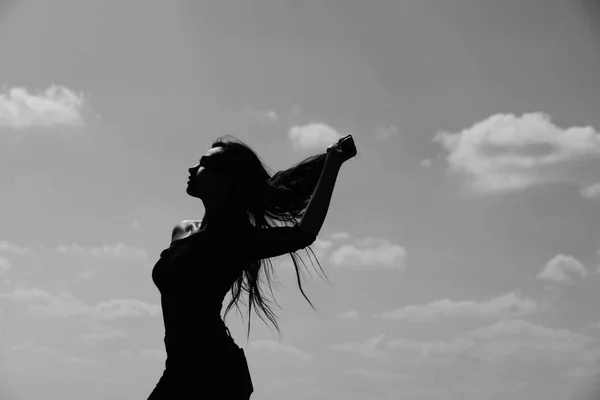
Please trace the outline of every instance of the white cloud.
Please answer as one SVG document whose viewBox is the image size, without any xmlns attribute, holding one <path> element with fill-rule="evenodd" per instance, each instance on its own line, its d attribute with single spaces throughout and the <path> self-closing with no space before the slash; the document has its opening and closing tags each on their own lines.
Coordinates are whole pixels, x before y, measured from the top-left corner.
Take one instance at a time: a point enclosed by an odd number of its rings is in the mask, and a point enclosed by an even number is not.
<svg viewBox="0 0 600 400">
<path fill-rule="evenodd" d="M 320 149 L 322 150 L 338 141 L 343 136 L 333 128 L 323 123 L 311 123 L 303 126 L 292 126 L 289 131 L 289 136 L 295 149 L 305 150 L 306 149 Z"/>
<path fill-rule="evenodd" d="M 311 360 L 315 357 L 311 354 L 306 353 L 294 347 L 287 345 L 271 340 L 257 340 L 249 343 L 248 347 L 250 351 L 255 351 L 268 350 L 273 353 L 281 352 L 292 355 L 302 360 L 307 361 Z"/>
<path fill-rule="evenodd" d="M 396 352 L 403 351 L 402 357 L 407 361 L 417 361 L 425 358 L 438 357 L 446 357 L 459 354 L 473 347 L 475 343 L 470 337 L 459 337 L 448 341 L 436 340 L 427 342 L 423 342 L 400 338 L 392 340 L 387 343 L 388 348 Z M 410 356 L 412 354 L 412 360 Z"/>
<path fill-rule="evenodd" d="M 166 358 L 166 353 L 164 349 L 159 349 L 150 348 L 140 351 L 140 355 L 141 357 L 150 358 L 156 358 L 160 360 L 162 360 Z"/>
<path fill-rule="evenodd" d="M 265 111 L 261 110 L 249 111 L 245 112 L 245 115 L 254 120 L 261 123 L 272 123 L 277 121 L 281 118 L 274 110 L 270 109 Z"/>
<path fill-rule="evenodd" d="M 410 305 L 394 310 L 374 315 L 374 317 L 378 318 L 400 320 L 409 320 L 424 321 L 443 316 L 450 317 L 463 317 L 476 316 L 481 317 L 530 314 L 537 310 L 538 305 L 534 300 L 523 297 L 513 292 L 497 297 L 480 302 L 467 300 L 459 301 L 455 301 L 448 299 L 437 300 L 427 304 L 419 305 Z"/>
<path fill-rule="evenodd" d="M 314 243 L 314 245 L 321 253 L 327 250 L 332 247 L 332 243 L 333 242 L 318 238 L 317 238 Z"/>
<path fill-rule="evenodd" d="M 383 126 L 378 128 L 376 132 L 376 140 L 379 141 L 384 141 L 394 136 L 398 133 L 398 129 L 397 127 L 393 125 L 388 125 L 390 126 Z"/>
<path fill-rule="evenodd" d="M 5 258 L 0 256 L 0 275 L 12 269 L 12 266 L 9 261 Z"/>
<path fill-rule="evenodd" d="M 351 310 L 337 315 L 337 318 L 348 320 L 357 320 L 359 317 L 358 312 L 355 310 Z"/>
<path fill-rule="evenodd" d="M 588 351 L 586 347 L 596 341 L 591 337 L 565 329 L 557 329 L 535 324 L 522 320 L 501 320 L 489 326 L 464 333 L 449 340 L 417 341 L 404 338 L 393 339 L 387 343 L 389 349 L 396 353 L 400 352 L 399 359 L 403 362 L 452 361 L 455 356 L 465 355 L 488 362 L 504 362 L 509 358 L 525 360 L 563 360 L 570 359 L 571 363 L 583 360 Z"/>
<path fill-rule="evenodd" d="M 84 343 L 93 344 L 109 340 L 114 339 L 125 337 L 127 336 L 125 332 L 117 329 L 109 329 L 104 331 L 96 332 L 91 332 L 83 334 L 77 340 Z"/>
<path fill-rule="evenodd" d="M 66 255 L 79 256 L 85 256 L 102 259 L 103 258 L 111 258 L 127 260 L 147 260 L 147 252 L 142 249 L 133 248 L 122 243 L 117 243 L 119 244 L 104 245 L 100 247 L 88 247 L 88 248 L 75 244 L 68 246 L 59 246 L 54 249 L 58 252 Z"/>
<path fill-rule="evenodd" d="M 494 115 L 458 133 L 440 132 L 435 136 L 434 141 L 439 142 L 449 153 L 447 160 L 452 171 L 463 173 L 469 177 L 473 189 L 480 192 L 503 192 L 524 189 L 535 184 L 563 180 L 565 172 L 561 173 L 556 168 L 570 161 L 588 156 L 600 156 L 600 138 L 597 131 L 591 127 L 574 127 L 563 129 L 553 124 L 547 115 L 539 113 L 530 113 L 519 116 L 507 114 Z"/>
<path fill-rule="evenodd" d="M 574 332 L 567 329 L 557 329 L 535 324 L 521 319 L 513 319 L 511 320 L 502 320 L 483 328 L 472 331 L 470 335 L 474 337 L 489 339 L 500 336 L 514 336 L 516 335 L 534 337 L 539 339 L 541 337 L 545 339 L 571 342 L 584 343 L 592 340 L 585 335 Z"/>
<path fill-rule="evenodd" d="M 82 315 L 86 315 L 102 319 L 113 319 L 140 316 L 156 316 L 161 314 L 161 308 L 157 305 L 152 305 L 136 299 L 114 299 L 99 303 L 94 306 L 89 306 L 83 301 L 75 299 L 70 293 L 62 292 L 54 296 L 42 289 L 21 286 L 9 293 L 0 295 L 0 297 L 17 302 L 40 302 L 43 304 L 31 304 L 28 308 L 33 315 L 45 317 L 65 317 Z"/>
<path fill-rule="evenodd" d="M 506 359 L 507 356 L 527 359 L 536 358 L 541 356 L 554 359 L 566 356 L 575 356 L 577 352 L 583 351 L 587 345 L 596 341 L 591 337 L 565 329 L 557 329 L 534 324 L 523 320 L 504 320 L 487 327 L 476 330 L 470 333 L 470 337 L 479 340 L 475 355 L 490 361 Z M 577 357 L 582 355 L 577 353 Z"/>
<path fill-rule="evenodd" d="M 421 162 L 421 166 L 426 169 L 430 168 L 433 164 L 432 160 L 430 159 L 423 159 Z"/>
<path fill-rule="evenodd" d="M 386 380 L 393 380 L 393 381 L 409 379 L 409 375 L 384 371 L 371 370 L 357 367 L 342 371 L 346 374 L 369 379 Z"/>
<path fill-rule="evenodd" d="M 598 198 L 600 195 L 600 183 L 596 183 L 585 187 L 581 189 L 581 195 L 586 198 L 592 199 L 593 198 Z"/>
<path fill-rule="evenodd" d="M 26 88 L 17 87 L 0 94 L 0 128 L 7 127 L 20 130 L 38 126 L 50 127 L 58 125 L 83 125 L 83 120 L 81 114 L 84 99 L 82 94 L 78 94 L 63 86 L 52 85 L 44 93 L 28 93 Z"/>
<path fill-rule="evenodd" d="M 339 241 L 346 240 L 350 238 L 350 234 L 347 232 L 335 232 L 330 235 L 330 237 L 332 240 Z"/>
<path fill-rule="evenodd" d="M 0 252 L 3 252 L 17 254 L 26 254 L 30 252 L 30 250 L 11 243 L 6 241 L 0 241 Z"/>
<path fill-rule="evenodd" d="M 587 275 L 586 267 L 573 257 L 568 255 L 558 254 L 546 264 L 543 270 L 538 273 L 537 278 L 541 280 L 545 280 L 559 282 L 571 282 L 574 274 L 584 279 Z"/>
<path fill-rule="evenodd" d="M 380 334 L 371 338 L 364 342 L 353 342 L 336 344 L 328 345 L 327 350 L 349 352 L 358 354 L 367 358 L 383 360 L 388 359 L 389 355 L 387 352 L 377 349 L 383 340 L 385 336 L 384 334 Z"/>
<path fill-rule="evenodd" d="M 377 268 L 383 268 L 404 269 L 406 266 L 407 253 L 405 249 L 398 245 L 392 244 L 387 239 L 369 237 L 361 241 L 358 246 L 350 245 L 343 245 L 332 252 L 330 259 L 334 265 L 346 267 Z"/>
</svg>

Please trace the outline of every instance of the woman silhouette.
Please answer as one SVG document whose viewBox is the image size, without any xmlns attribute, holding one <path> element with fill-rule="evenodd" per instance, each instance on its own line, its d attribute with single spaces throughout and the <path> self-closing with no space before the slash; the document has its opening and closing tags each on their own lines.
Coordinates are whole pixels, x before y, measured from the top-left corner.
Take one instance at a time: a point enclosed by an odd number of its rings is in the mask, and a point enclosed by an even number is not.
<svg viewBox="0 0 600 400">
<path fill-rule="evenodd" d="M 269 258 L 289 253 L 293 261 L 300 290 L 307 301 L 312 305 L 302 290 L 296 252 L 311 245 L 316 239 L 326 216 L 338 172 L 343 163 L 357 154 L 351 134 L 327 148 L 325 153 L 307 158 L 289 169 L 270 176 L 261 160 L 251 148 L 231 135 L 219 137 L 197 165 L 189 169 L 188 194 L 202 200 L 206 213 L 201 221 L 187 220 L 174 227 L 170 247 L 163 251 L 152 272 L 152 278 L 160 292 L 165 330 L 164 340 L 167 356 L 164 373 L 147 400 L 208 399 L 249 400 L 253 387 L 244 352 L 234 342 L 221 316 L 222 303 L 227 292 L 231 291 L 231 300 L 224 313 L 223 319 L 235 304 L 237 310 L 242 291 L 248 294 L 248 338 L 250 330 L 250 315 L 253 305 L 261 320 L 264 314 L 279 331 L 275 316 L 259 285 L 259 276 L 263 271 L 272 296 L 269 277 L 273 272 Z M 293 225 L 273 226 L 268 220 L 287 222 Z"/>
</svg>

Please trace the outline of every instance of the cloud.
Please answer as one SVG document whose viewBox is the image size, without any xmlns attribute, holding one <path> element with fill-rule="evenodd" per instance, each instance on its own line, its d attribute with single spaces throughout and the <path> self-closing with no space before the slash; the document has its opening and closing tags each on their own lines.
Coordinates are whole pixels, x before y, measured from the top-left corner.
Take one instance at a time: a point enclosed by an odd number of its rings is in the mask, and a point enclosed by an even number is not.
<svg viewBox="0 0 600 400">
<path fill-rule="evenodd" d="M 574 127 L 563 129 L 553 124 L 549 116 L 539 113 L 528 113 L 521 116 L 506 114 L 497 114 L 475 124 L 469 128 L 457 133 L 439 132 L 433 140 L 440 143 L 449 153 L 447 159 L 451 171 L 465 174 L 469 178 L 472 189 L 479 192 L 495 193 L 521 190 L 539 183 L 565 180 L 566 163 L 588 156 L 597 157 L 600 153 L 600 138 L 597 131 L 591 127 Z"/>
<path fill-rule="evenodd" d="M 541 280 L 545 280 L 557 282 L 572 282 L 572 276 L 577 275 L 584 279 L 587 275 L 586 267 L 573 257 L 568 255 L 558 254 L 547 263 L 543 270 L 538 273 L 537 278 Z"/>
<path fill-rule="evenodd" d="M 338 241 L 346 240 L 350 239 L 350 234 L 347 232 L 335 232 L 328 236 L 333 240 Z"/>
<path fill-rule="evenodd" d="M 582 197 L 590 199 L 594 198 L 598 198 L 600 195 L 600 183 L 596 183 L 585 187 L 581 189 L 581 193 Z"/>
<path fill-rule="evenodd" d="M 395 381 L 409 379 L 409 375 L 405 374 L 395 373 L 387 371 L 380 371 L 361 368 L 356 367 L 342 371 L 346 374 L 369 379 L 386 380 L 390 380 Z"/>
<path fill-rule="evenodd" d="M 139 352 L 140 357 L 149 358 L 155 358 L 161 360 L 165 359 L 166 357 L 166 353 L 164 349 L 162 349 L 148 348 L 143 350 Z"/>
<path fill-rule="evenodd" d="M 567 355 L 572 355 L 577 351 L 583 351 L 586 346 L 596 340 L 588 336 L 565 329 L 557 329 L 533 324 L 524 320 L 503 320 L 487 327 L 476 330 L 470 333 L 470 337 L 480 340 L 477 351 L 478 356 L 489 361 L 510 357 L 527 358 L 538 357 L 542 354 L 549 358 L 561 357 Z"/>
<path fill-rule="evenodd" d="M 428 168 L 432 167 L 433 163 L 431 159 L 423 159 L 421 162 L 421 166 L 426 169 L 430 169 Z"/>
<path fill-rule="evenodd" d="M 37 363 L 46 363 L 51 360 L 53 365 L 56 365 L 56 362 L 64 362 L 70 364 L 94 364 L 97 362 L 90 358 L 84 358 L 75 356 L 68 354 L 57 348 L 52 346 L 40 344 L 35 338 L 31 338 L 18 343 L 4 347 L 14 353 L 18 353 L 20 363 L 23 360 L 32 361 L 32 355 Z"/>
<path fill-rule="evenodd" d="M 407 253 L 405 249 L 398 245 L 393 244 L 386 239 L 369 237 L 361 241 L 358 246 L 350 245 L 343 245 L 331 253 L 330 260 L 334 265 L 346 267 L 371 268 L 405 269 L 406 265 Z"/>
<path fill-rule="evenodd" d="M 0 241 L 0 252 L 10 253 L 15 254 L 26 254 L 30 252 L 30 250 L 16 245 L 6 241 Z"/>
<path fill-rule="evenodd" d="M 585 347 L 596 340 L 588 336 L 565 329 L 557 329 L 535 324 L 521 319 L 499 321 L 491 325 L 463 333 L 449 340 L 417 341 L 404 338 L 400 338 L 389 341 L 386 346 L 395 353 L 400 352 L 403 362 L 444 361 L 451 361 L 454 356 L 467 354 L 471 357 L 489 362 L 506 360 L 508 358 L 514 358 L 534 360 L 539 358 L 552 359 L 561 359 L 572 356 L 574 360 L 585 353 Z"/>
<path fill-rule="evenodd" d="M 77 339 L 78 341 L 89 344 L 95 344 L 99 342 L 107 341 L 113 339 L 121 338 L 127 336 L 125 332 L 117 329 L 108 329 L 103 331 L 97 332 L 91 332 L 83 334 Z"/>
<path fill-rule="evenodd" d="M 110 258 L 126 260 L 146 260 L 148 256 L 146 251 L 142 249 L 139 249 L 125 245 L 122 243 L 117 243 L 119 244 L 104 245 L 100 247 L 83 247 L 76 244 L 73 244 L 69 246 L 58 246 L 54 249 L 58 252 L 66 255 L 91 257 L 101 259 Z"/>
<path fill-rule="evenodd" d="M 351 310 L 353 311 L 348 311 L 337 315 L 337 318 L 348 320 L 355 320 L 359 319 L 359 316 L 357 311 L 355 310 Z"/>
<path fill-rule="evenodd" d="M 84 124 L 81 112 L 84 100 L 82 94 L 78 94 L 63 86 L 52 85 L 44 93 L 28 93 L 27 89 L 19 87 L 13 88 L 0 94 L 0 128 L 5 127 L 20 130 L 38 126 L 45 127 L 51 127 L 59 125 L 70 125 L 79 126 Z"/>
<path fill-rule="evenodd" d="M 538 339 L 541 338 L 551 340 L 582 343 L 586 343 L 592 339 L 585 335 L 573 332 L 567 329 L 557 329 L 535 324 L 521 319 L 513 319 L 511 320 L 502 320 L 483 328 L 477 329 L 471 332 L 470 336 L 480 338 L 490 339 L 495 337 L 504 336 L 526 336 Z"/>
<path fill-rule="evenodd" d="M 389 139 L 394 136 L 398 134 L 398 129 L 397 127 L 393 125 L 388 125 L 390 126 L 383 126 L 378 128 L 376 132 L 376 140 L 379 141 L 384 141 Z"/>
<path fill-rule="evenodd" d="M 265 111 L 249 111 L 245 114 L 252 119 L 256 120 L 257 122 L 266 123 L 271 123 L 276 122 L 281 118 L 274 110 L 270 109 Z"/>
<path fill-rule="evenodd" d="M 332 240 L 339 241 L 346 240 L 350 238 L 350 234 L 347 232 L 335 232 L 330 235 L 330 237 Z"/>
<path fill-rule="evenodd" d="M 468 337 L 459 337 L 448 341 L 436 340 L 427 342 L 425 341 L 416 341 L 403 338 L 394 339 L 387 343 L 388 349 L 396 352 L 403 351 L 402 357 L 406 361 L 419 361 L 425 358 L 440 357 L 446 357 L 459 354 L 469 349 L 474 346 L 474 340 Z"/>
<path fill-rule="evenodd" d="M 320 149 L 322 150 L 338 141 L 343 136 L 333 128 L 323 123 L 311 123 L 303 126 L 292 126 L 289 131 L 289 136 L 295 149 L 303 150 L 310 149 Z"/>
<path fill-rule="evenodd" d="M 538 306 L 534 300 L 520 296 L 520 295 L 514 292 L 480 302 L 467 300 L 461 301 L 455 301 L 448 299 L 437 300 L 427 304 L 419 305 L 410 305 L 394 310 L 374 315 L 374 317 L 386 319 L 424 321 L 431 320 L 437 317 L 467 317 L 474 316 L 481 317 L 498 316 L 531 314 L 537 310 Z"/>
<path fill-rule="evenodd" d="M 5 258 L 0 256 L 0 275 L 12 269 L 12 266 L 9 261 Z"/>
<path fill-rule="evenodd" d="M 115 319 L 128 317 L 145 316 L 156 316 L 161 314 L 161 310 L 160 306 L 146 303 L 136 299 L 114 299 L 99 303 L 94 306 L 89 306 L 83 301 L 75 299 L 70 293 L 62 292 L 54 296 L 44 290 L 37 288 L 20 286 L 9 293 L 0 295 L 2 297 L 15 302 L 22 302 L 27 303 L 34 302 L 38 302 L 43 304 L 30 304 L 28 308 L 30 313 L 37 316 L 46 317 L 66 317 L 84 315 L 95 317 L 101 319 Z"/>
<path fill-rule="evenodd" d="M 317 238 L 314 243 L 314 245 L 321 253 L 327 250 L 332 247 L 332 243 L 333 242 L 318 238 Z"/>
<path fill-rule="evenodd" d="M 248 349 L 252 351 L 258 351 L 267 350 L 273 353 L 283 352 L 284 353 L 289 354 L 304 361 L 310 361 L 315 357 L 311 354 L 306 353 L 294 347 L 287 345 L 271 340 L 257 340 L 250 342 Z"/>
<path fill-rule="evenodd" d="M 347 352 L 358 354 L 367 358 L 382 360 L 390 358 L 387 352 L 377 349 L 377 346 L 381 344 L 385 336 L 384 334 L 380 334 L 371 338 L 364 342 L 353 342 L 336 344 L 328 345 L 327 350 Z"/>
</svg>

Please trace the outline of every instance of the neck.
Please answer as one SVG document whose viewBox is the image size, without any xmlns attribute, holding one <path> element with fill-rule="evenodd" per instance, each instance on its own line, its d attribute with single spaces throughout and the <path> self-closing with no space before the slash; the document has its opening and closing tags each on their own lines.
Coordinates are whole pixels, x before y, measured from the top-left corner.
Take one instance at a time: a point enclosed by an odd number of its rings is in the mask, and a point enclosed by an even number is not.
<svg viewBox="0 0 600 400">
<path fill-rule="evenodd" d="M 200 229 L 210 228 L 212 230 L 219 230 L 224 229 L 233 228 L 241 223 L 245 222 L 243 214 L 239 213 L 232 212 L 231 209 L 227 209 L 223 208 L 218 210 L 206 208 L 204 217 L 201 224 Z"/>
</svg>

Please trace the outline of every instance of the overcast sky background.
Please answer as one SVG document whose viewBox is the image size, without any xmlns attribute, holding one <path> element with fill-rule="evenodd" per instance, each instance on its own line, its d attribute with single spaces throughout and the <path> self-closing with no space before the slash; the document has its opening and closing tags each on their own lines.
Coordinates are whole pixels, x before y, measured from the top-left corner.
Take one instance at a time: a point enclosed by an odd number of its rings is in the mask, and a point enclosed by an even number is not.
<svg viewBox="0 0 600 400">
<path fill-rule="evenodd" d="M 308 275 L 304 288 L 318 310 L 314 313 L 296 287 L 289 256 L 276 259 L 281 285 L 277 296 L 282 337 L 254 317 L 249 342 L 245 337 L 246 321 L 233 311 L 226 319 L 238 344 L 245 349 L 252 373 L 256 400 L 293 399 L 521 399 L 534 400 L 593 399 L 600 358 L 600 275 L 600 113 L 600 36 L 596 3 L 591 0 L 332 0 L 328 1 L 66 0 L 0 0 L 0 398 L 10 400 L 146 399 L 164 369 L 163 327 L 159 293 L 151 279 L 151 268 L 169 243 L 172 226 L 185 219 L 202 219 L 202 202 L 185 195 L 188 170 L 220 134 L 231 134 L 248 143 L 275 172 L 323 150 L 343 135 L 352 133 L 361 156 L 343 165 L 326 222 L 313 248 L 332 284 Z"/>
</svg>

